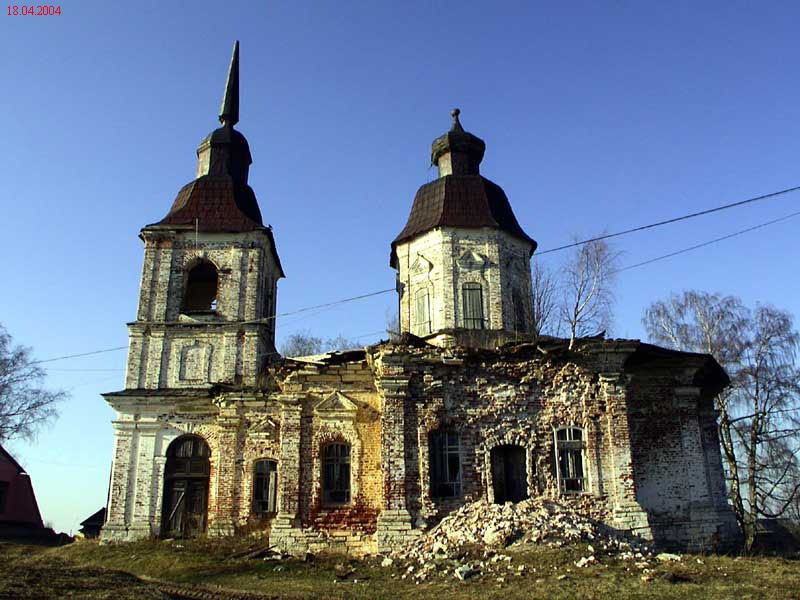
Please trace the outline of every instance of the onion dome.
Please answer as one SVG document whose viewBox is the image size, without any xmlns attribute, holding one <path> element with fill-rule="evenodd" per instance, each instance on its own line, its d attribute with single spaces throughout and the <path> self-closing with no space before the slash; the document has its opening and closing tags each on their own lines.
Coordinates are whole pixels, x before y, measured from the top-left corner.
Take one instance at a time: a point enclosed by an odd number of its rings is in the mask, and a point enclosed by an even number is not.
<svg viewBox="0 0 800 600">
<path fill-rule="evenodd" d="M 483 140 L 464 130 L 459 120 L 460 110 L 455 108 L 451 113 L 453 120 L 452 129 L 432 142 L 431 162 L 439 168 L 439 178 L 420 187 L 415 197 L 407 223 L 392 243 L 390 266 L 397 268 L 396 246 L 437 228 L 446 227 L 473 229 L 492 228 L 501 230 L 530 244 L 530 253 L 534 253 L 537 243 L 525 233 L 517 221 L 507 197 L 501 187 L 480 175 L 479 167 L 485 152 L 485 144 Z"/>
</svg>

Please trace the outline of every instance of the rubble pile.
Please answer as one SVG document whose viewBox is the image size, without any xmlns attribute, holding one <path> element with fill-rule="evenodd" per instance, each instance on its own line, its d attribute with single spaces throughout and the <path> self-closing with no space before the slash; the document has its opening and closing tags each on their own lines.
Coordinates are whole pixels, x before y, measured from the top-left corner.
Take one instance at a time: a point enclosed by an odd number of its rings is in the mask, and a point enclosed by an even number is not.
<svg viewBox="0 0 800 600">
<path fill-rule="evenodd" d="M 449 574 L 463 580 L 480 575 L 493 574 L 500 583 L 510 576 L 521 575 L 527 567 L 514 565 L 512 556 L 503 552 L 505 548 L 531 544 L 559 547 L 582 543 L 587 545 L 585 555 L 575 562 L 575 567 L 583 568 L 596 563 L 601 556 L 610 556 L 644 566 L 654 564 L 656 554 L 650 546 L 642 542 L 628 539 L 568 507 L 552 501 L 537 498 L 501 505 L 480 501 L 465 505 L 444 519 L 434 527 L 408 544 L 392 552 L 382 563 L 386 568 L 400 562 L 404 571 L 402 578 L 412 577 L 419 582 L 436 573 Z"/>
</svg>

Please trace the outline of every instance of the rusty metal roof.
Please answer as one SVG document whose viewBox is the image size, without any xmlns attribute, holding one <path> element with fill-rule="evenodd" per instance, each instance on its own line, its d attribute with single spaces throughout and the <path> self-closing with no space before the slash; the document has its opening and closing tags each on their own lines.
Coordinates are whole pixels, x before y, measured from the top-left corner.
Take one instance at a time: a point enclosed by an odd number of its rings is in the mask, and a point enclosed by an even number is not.
<svg viewBox="0 0 800 600">
<path fill-rule="evenodd" d="M 199 231 L 204 232 L 243 232 L 257 230 L 263 228 L 261 213 L 254 193 L 248 184 L 236 184 L 231 176 L 221 175 L 204 175 L 184 186 L 179 192 L 168 214 L 159 222 L 146 226 L 146 228 L 172 228 L 176 226 L 190 226 L 194 230 L 196 221 Z"/>
<path fill-rule="evenodd" d="M 514 215 L 507 197 L 501 187 L 487 179 L 477 175 L 446 175 L 424 185 L 417 192 L 408 221 L 403 229 L 392 243 L 390 266 L 396 267 L 396 245 L 439 227 L 479 228 L 486 227 L 502 230 L 532 245 L 531 254 L 538 244 L 524 232 Z"/>
</svg>

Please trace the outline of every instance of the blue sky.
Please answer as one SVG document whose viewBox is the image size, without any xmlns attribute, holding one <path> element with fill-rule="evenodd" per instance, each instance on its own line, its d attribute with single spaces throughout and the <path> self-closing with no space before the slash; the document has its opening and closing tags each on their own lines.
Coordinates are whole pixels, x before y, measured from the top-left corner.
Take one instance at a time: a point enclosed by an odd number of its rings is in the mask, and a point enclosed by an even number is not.
<svg viewBox="0 0 800 600">
<path fill-rule="evenodd" d="M 482 173 L 505 188 L 520 223 L 545 249 L 606 230 L 614 231 L 800 184 L 800 86 L 797 32 L 800 4 L 788 2 L 560 2 L 556 3 L 384 2 L 139 2 L 68 2 L 56 17 L 0 17 L 0 47 L 4 154 L 0 164 L 0 194 L 4 219 L 0 320 L 17 341 L 33 347 L 40 360 L 127 344 L 126 322 L 134 318 L 142 256 L 139 228 L 166 215 L 178 189 L 194 177 L 197 143 L 214 128 L 233 40 L 241 39 L 241 130 L 249 140 L 254 160 L 250 176 L 266 223 L 272 224 L 287 278 L 279 284 L 279 313 L 394 286 L 394 274 L 388 265 L 390 242 L 405 223 L 416 188 L 436 176 L 429 164 L 431 141 L 449 128 L 451 107 L 461 107 L 464 127 L 487 141 Z M 33 442 L 9 445 L 31 474 L 44 518 L 67 532 L 104 504 L 112 449 L 111 411 L 98 394 L 122 388 L 124 351 L 50 363 L 47 383 L 71 391 L 58 420 Z M 640 319 L 648 303 L 675 291 L 693 288 L 739 295 L 748 303 L 771 303 L 800 315 L 796 218 L 685 255 L 619 274 L 615 337 L 643 337 Z M 800 193 L 618 239 L 625 266 L 800 210 Z M 278 340 L 298 330 L 375 341 L 397 299 L 388 294 L 322 311 L 278 320 Z M 556 252 L 540 259 L 555 268 L 565 256 Z"/>
</svg>

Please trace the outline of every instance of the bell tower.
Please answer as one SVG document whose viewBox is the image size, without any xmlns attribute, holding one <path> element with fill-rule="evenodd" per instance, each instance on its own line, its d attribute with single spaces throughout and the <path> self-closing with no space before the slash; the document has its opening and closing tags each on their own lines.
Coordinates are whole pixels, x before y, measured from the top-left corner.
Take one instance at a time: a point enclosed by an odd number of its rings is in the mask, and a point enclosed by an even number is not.
<svg viewBox="0 0 800 600">
<path fill-rule="evenodd" d="M 260 209 L 253 190 L 248 184 L 249 167 L 252 162 L 248 142 L 234 127 L 239 121 L 239 41 L 234 46 L 219 118 L 221 125 L 203 140 L 197 150 L 198 163 L 196 177 L 179 191 L 168 214 L 158 222 L 145 226 L 139 234 L 144 243 L 144 260 L 136 320 L 129 324 L 130 341 L 125 389 L 142 390 L 177 388 L 202 388 L 220 384 L 252 386 L 266 361 L 275 356 L 275 322 L 277 281 L 284 276 L 271 227 L 264 226 Z"/>
<path fill-rule="evenodd" d="M 502 188 L 480 175 L 480 166 L 486 147 L 484 141 L 463 129 L 459 119 L 460 109 L 453 109 L 451 129 L 432 143 L 431 162 L 438 167 L 439 177 L 419 188 L 406 225 L 392 243 L 390 265 L 398 271 L 398 288 L 400 308 L 400 329 L 442 345 L 454 344 L 454 338 L 479 340 L 483 337 L 477 330 L 527 333 L 531 331 L 531 285 L 530 258 L 537 245 L 520 227 Z"/>
</svg>

